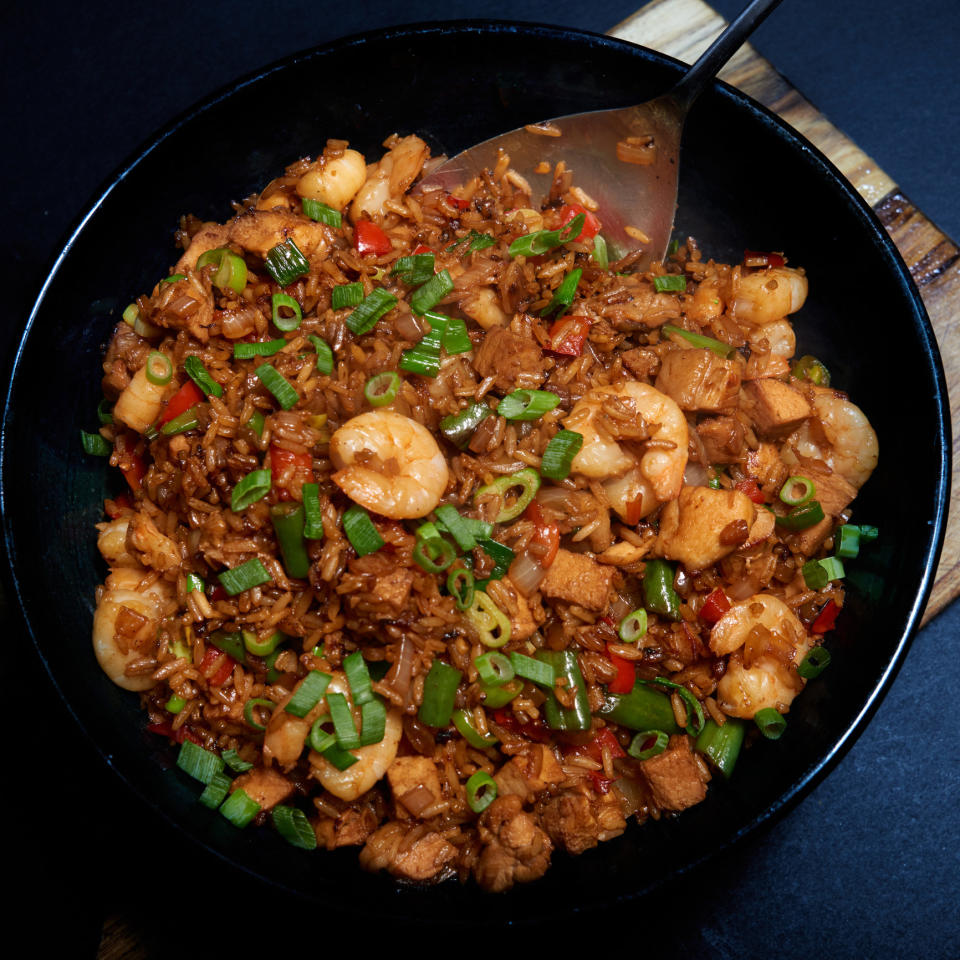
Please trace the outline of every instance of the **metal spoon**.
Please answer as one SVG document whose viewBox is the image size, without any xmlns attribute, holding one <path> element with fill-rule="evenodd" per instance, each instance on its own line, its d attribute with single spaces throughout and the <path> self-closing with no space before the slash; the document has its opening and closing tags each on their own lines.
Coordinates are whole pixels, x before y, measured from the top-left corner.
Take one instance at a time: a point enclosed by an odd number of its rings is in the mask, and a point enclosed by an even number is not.
<svg viewBox="0 0 960 960">
<path fill-rule="evenodd" d="M 667 93 L 637 106 L 572 114 L 513 130 L 480 143 L 445 161 L 418 184 L 420 192 L 440 188 L 450 191 L 496 165 L 501 152 L 509 156 L 511 168 L 522 175 L 532 187 L 531 206 L 539 209 L 549 192 L 556 163 L 562 160 L 573 173 L 575 183 L 597 203 L 597 212 L 612 260 L 642 247 L 645 252 L 636 265 L 641 269 L 665 256 L 676 210 L 679 152 L 684 120 L 692 103 L 747 38 L 782 0 L 753 0 Z"/>
</svg>

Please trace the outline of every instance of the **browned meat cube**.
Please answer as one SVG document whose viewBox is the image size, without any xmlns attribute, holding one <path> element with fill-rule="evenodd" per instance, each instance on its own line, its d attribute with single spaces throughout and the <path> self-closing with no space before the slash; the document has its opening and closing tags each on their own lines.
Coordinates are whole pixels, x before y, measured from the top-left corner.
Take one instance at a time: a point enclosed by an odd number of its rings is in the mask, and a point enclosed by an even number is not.
<svg viewBox="0 0 960 960">
<path fill-rule="evenodd" d="M 373 592 L 384 603 L 389 605 L 398 613 L 402 610 L 408 599 L 413 585 L 414 577 L 412 571 L 398 566 L 390 572 L 378 578 Z"/>
<path fill-rule="evenodd" d="M 361 809 L 348 808 L 335 819 L 325 817 L 314 821 L 314 828 L 318 843 L 327 849 L 333 849 L 344 846 L 359 845 L 365 842 L 377 827 L 378 819 L 371 805 L 366 805 Z"/>
<path fill-rule="evenodd" d="M 257 767 L 236 777 L 231 786 L 231 792 L 236 789 L 243 789 L 250 798 L 260 805 L 261 810 L 267 811 L 286 800 L 293 793 L 294 787 L 288 779 L 272 768 Z"/>
<path fill-rule="evenodd" d="M 605 794 L 599 794 L 586 786 L 566 791 L 545 801 L 541 810 L 542 823 L 555 844 L 574 854 L 579 854 L 621 834 L 627 828 L 618 795 L 612 791 Z"/>
<path fill-rule="evenodd" d="M 737 462 L 742 454 L 745 442 L 745 430 L 743 424 L 733 416 L 722 416 L 705 420 L 697 425 L 696 429 L 704 448 L 707 461 L 712 464 L 721 464 Z"/>
<path fill-rule="evenodd" d="M 741 377 L 741 370 L 738 361 L 725 359 L 707 349 L 681 349 L 669 351 L 663 359 L 661 368 L 655 382 L 655 387 L 670 396 L 683 410 L 691 412 L 717 413 L 737 407 Z"/>
<path fill-rule="evenodd" d="M 641 767 L 650 787 L 653 800 L 661 809 L 678 811 L 686 809 L 703 800 L 706 795 L 706 785 L 709 775 L 703 772 L 690 748 L 690 740 L 686 734 L 671 736 L 666 751 L 641 763 Z"/>
<path fill-rule="evenodd" d="M 368 838 L 359 858 L 362 867 L 369 870 L 387 869 L 393 876 L 420 882 L 436 878 L 442 879 L 451 872 L 448 864 L 457 857 L 457 849 L 439 834 L 425 829 L 423 825 L 410 825 L 392 820 L 377 830 Z M 413 841 L 408 835 L 417 831 Z"/>
<path fill-rule="evenodd" d="M 681 562 L 690 571 L 704 569 L 735 550 L 747 541 L 756 513 L 754 505 L 746 495 L 736 490 L 714 490 L 707 487 L 686 486 L 682 489 L 678 498 L 667 503 L 661 512 L 660 531 L 655 551 L 668 559 Z"/>
<path fill-rule="evenodd" d="M 533 817 L 523 810 L 523 800 L 515 794 L 496 798 L 483 814 L 479 822 L 479 837 L 484 846 L 476 867 L 476 877 L 482 887 L 493 892 L 505 891 L 515 883 L 535 880 L 544 874 L 549 864 L 553 846 L 547 834 L 538 827 Z"/>
<path fill-rule="evenodd" d="M 483 378 L 495 376 L 495 385 L 502 391 L 535 388 L 543 382 L 545 375 L 545 363 L 542 350 L 534 340 L 521 336 L 501 327 L 494 327 L 487 332 L 475 355 L 474 366 Z"/>
<path fill-rule="evenodd" d="M 548 746 L 541 744 L 531 744 L 520 753 L 512 757 L 496 774 L 494 778 L 497 783 L 499 795 L 516 794 L 528 800 L 552 784 L 559 783 L 565 779 L 565 775 L 554 753 Z"/>
<path fill-rule="evenodd" d="M 430 758 L 417 755 L 396 758 L 387 770 L 387 777 L 395 803 L 401 812 L 405 811 L 416 817 L 442 798 L 442 788 L 436 767 Z"/>
<path fill-rule="evenodd" d="M 612 568 L 602 566 L 588 556 L 560 549 L 539 588 L 545 596 L 578 604 L 591 610 L 602 611 L 608 607 L 610 590 L 614 572 Z"/>
<path fill-rule="evenodd" d="M 752 450 L 748 453 L 745 461 L 744 468 L 748 475 L 757 479 L 762 491 L 772 497 L 777 496 L 790 471 L 786 464 L 781 460 L 778 448 L 773 444 L 761 442 L 756 450 Z"/>
<path fill-rule="evenodd" d="M 857 489 L 839 474 L 832 472 L 827 466 L 808 459 L 802 459 L 790 472 L 795 475 L 804 476 L 813 482 L 816 488 L 814 497 L 821 505 L 825 514 L 837 516 L 853 501 L 857 493 Z"/>
<path fill-rule="evenodd" d="M 774 379 L 763 379 L 746 382 L 744 386 L 750 415 L 759 433 L 772 437 L 785 435 L 798 427 L 803 420 L 810 416 L 811 408 L 805 397 L 795 388 L 781 381 Z"/>
<path fill-rule="evenodd" d="M 833 530 L 834 524 L 834 519 L 828 515 L 818 523 L 805 529 L 792 534 L 787 538 L 787 542 L 791 549 L 805 556 L 811 556 L 817 551 Z"/>
<path fill-rule="evenodd" d="M 654 350 L 648 347 L 640 347 L 624 351 L 621 355 L 621 359 L 624 365 L 638 378 L 645 381 L 656 375 L 660 367 L 660 358 Z"/>
</svg>

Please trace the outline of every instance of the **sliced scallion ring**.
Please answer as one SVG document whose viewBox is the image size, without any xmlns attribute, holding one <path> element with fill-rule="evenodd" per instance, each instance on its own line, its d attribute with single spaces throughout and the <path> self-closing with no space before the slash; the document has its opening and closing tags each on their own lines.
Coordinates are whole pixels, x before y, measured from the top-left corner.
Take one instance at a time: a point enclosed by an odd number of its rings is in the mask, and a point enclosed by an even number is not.
<svg viewBox="0 0 960 960">
<path fill-rule="evenodd" d="M 288 239 L 283 242 L 271 248 L 264 259 L 265 269 L 279 286 L 285 287 L 300 277 L 309 273 L 309 262 L 292 239 Z"/>
<path fill-rule="evenodd" d="M 317 371 L 323 375 L 329 376 L 333 372 L 334 360 L 331 347 L 324 340 L 318 336 L 310 334 L 307 338 L 315 348 L 317 354 L 316 367 Z"/>
<path fill-rule="evenodd" d="M 284 293 L 273 293 L 272 298 L 272 321 L 277 328 L 285 333 L 298 329 L 302 321 L 302 313 L 300 305 L 295 298 Z M 288 315 L 281 311 L 289 311 Z"/>
<path fill-rule="evenodd" d="M 441 536 L 418 539 L 413 551 L 412 558 L 425 572 L 437 574 L 442 572 L 450 566 L 456 557 L 456 552 L 453 546 Z"/>
<path fill-rule="evenodd" d="M 814 646 L 806 655 L 797 668 L 797 672 L 802 678 L 807 680 L 816 678 L 831 663 L 831 656 L 828 650 L 821 646 Z"/>
<path fill-rule="evenodd" d="M 253 558 L 238 566 L 217 574 L 221 584 L 229 596 L 233 596 L 259 585 L 271 581 L 272 577 L 259 558 Z"/>
<path fill-rule="evenodd" d="M 385 544 L 365 509 L 357 504 L 353 504 L 342 514 L 341 521 L 344 532 L 359 557 L 381 549 Z"/>
<path fill-rule="evenodd" d="M 502 647 L 509 641 L 511 632 L 511 624 L 508 617 L 484 591 L 475 589 L 471 606 L 464 613 L 478 633 L 481 643 L 488 648 L 496 649 Z"/>
<path fill-rule="evenodd" d="M 787 728 L 787 720 L 774 708 L 765 708 L 756 712 L 753 719 L 757 727 L 765 738 L 773 740 L 779 739 Z"/>
<path fill-rule="evenodd" d="M 342 228 L 342 217 L 341 213 L 323 202 L 311 198 L 303 197 L 301 201 L 301 208 L 304 215 L 315 221 L 320 222 L 335 229 Z"/>
<path fill-rule="evenodd" d="M 809 478 L 799 475 L 793 475 L 788 477 L 779 492 L 779 498 L 784 504 L 794 507 L 802 506 L 811 500 L 816 495 L 816 488 L 813 482 Z"/>
<path fill-rule="evenodd" d="M 352 283 L 336 285 L 331 292 L 331 308 L 336 310 L 359 305 L 364 300 L 363 283 L 358 281 Z"/>
<path fill-rule="evenodd" d="M 288 410 L 295 406 L 300 398 L 296 390 L 285 377 L 281 374 L 269 363 L 264 363 L 256 369 L 255 374 L 272 394 L 283 409 Z"/>
<path fill-rule="evenodd" d="M 647 633 L 647 611 L 643 608 L 638 608 L 625 616 L 621 621 L 618 628 L 618 634 L 621 640 L 626 643 L 634 643 Z"/>
<path fill-rule="evenodd" d="M 309 850 L 314 850 L 317 845 L 316 834 L 307 817 L 301 809 L 284 805 L 277 805 L 271 812 L 271 817 L 274 825 L 280 835 L 290 844 L 300 849 Z"/>
<path fill-rule="evenodd" d="M 502 653 L 492 651 L 483 654 L 475 658 L 474 663 L 481 681 L 489 686 L 500 686 L 509 682 L 514 679 L 515 671 L 510 659 Z"/>
<path fill-rule="evenodd" d="M 425 314 L 435 306 L 454 289 L 454 284 L 448 270 L 444 269 L 434 275 L 414 292 L 410 299 L 411 310 L 416 314 Z"/>
<path fill-rule="evenodd" d="M 250 359 L 260 356 L 271 356 L 277 353 L 285 346 L 287 341 L 283 337 L 268 341 L 261 341 L 249 343 L 235 343 L 233 349 L 233 355 L 235 359 Z"/>
<path fill-rule="evenodd" d="M 686 290 L 686 279 L 683 275 L 669 274 L 654 277 L 653 281 L 654 289 L 658 292 L 682 292 Z"/>
<path fill-rule="evenodd" d="M 221 385 L 214 380 L 198 356 L 190 355 L 184 360 L 184 369 L 187 374 L 206 395 L 222 396 L 223 392 Z"/>
<path fill-rule="evenodd" d="M 147 380 L 154 385 L 165 385 L 170 382 L 173 372 L 173 366 L 169 357 L 159 351 L 154 350 L 149 353 L 145 367 L 145 375 Z"/>
<path fill-rule="evenodd" d="M 687 709 L 687 718 L 686 732 L 695 737 L 700 735 L 705 725 L 705 717 L 703 707 L 699 700 L 684 686 L 662 677 L 656 677 L 651 681 L 638 681 L 644 684 L 661 686 L 675 691 L 683 700 Z"/>
<path fill-rule="evenodd" d="M 260 805 L 255 801 L 241 788 L 236 788 L 227 798 L 219 809 L 221 814 L 236 827 L 241 828 L 248 826 L 260 811 Z"/>
<path fill-rule="evenodd" d="M 648 730 L 639 732 L 634 736 L 627 750 L 628 754 L 638 760 L 645 760 L 663 753 L 668 746 L 669 736 L 666 732 L 658 730 Z"/>
<path fill-rule="evenodd" d="M 213 284 L 222 291 L 231 290 L 238 294 L 242 292 L 246 285 L 247 279 L 247 269 L 245 260 L 228 248 L 218 248 L 202 253 L 198 259 L 196 265 L 197 271 L 212 264 L 218 267 L 212 278 Z"/>
<path fill-rule="evenodd" d="M 540 471 L 541 476 L 550 479 L 559 481 L 565 479 L 569 475 L 572 463 L 583 444 L 583 435 L 577 432 L 565 429 L 561 429 L 548 443 L 542 459 Z"/>
<path fill-rule="evenodd" d="M 466 791 L 468 804 L 474 813 L 482 813 L 497 798 L 498 790 L 496 782 L 490 774 L 482 770 L 477 770 L 468 780 L 466 784 Z"/>
<path fill-rule="evenodd" d="M 84 452 L 90 455 L 97 456 L 109 457 L 113 450 L 112 445 L 102 436 L 98 433 L 89 433 L 80 429 L 81 440 Z"/>
<path fill-rule="evenodd" d="M 521 390 L 513 391 L 500 401 L 497 411 L 499 415 L 509 420 L 535 420 L 556 407 L 560 402 L 560 397 L 556 394 L 549 391 L 537 390 Z"/>
<path fill-rule="evenodd" d="M 364 397 L 372 407 L 381 407 L 390 404 L 396 397 L 400 387 L 400 378 L 396 371 L 386 371 L 375 375 L 368 379 L 364 387 Z"/>
<path fill-rule="evenodd" d="M 248 474 L 237 483 L 231 494 L 231 509 L 235 512 L 240 512 L 264 497 L 271 490 L 271 470 L 255 470 Z"/>
<path fill-rule="evenodd" d="M 501 498 L 501 508 L 494 520 L 498 523 L 505 523 L 518 517 L 529 505 L 534 498 L 540 486 L 540 476 L 533 468 L 526 468 L 512 475 L 499 478 L 492 483 L 479 488 L 475 494 L 475 501 L 494 493 Z M 512 502 L 508 503 L 507 494 L 515 488 L 519 488 L 520 492 Z"/>
<path fill-rule="evenodd" d="M 249 726 L 258 731 L 263 731 L 267 728 L 265 724 L 261 724 L 256 720 L 254 711 L 259 707 L 265 709 L 269 709 L 271 713 L 275 709 L 276 705 L 274 702 L 264 698 L 254 698 L 247 701 L 244 706 L 244 718 Z"/>
<path fill-rule="evenodd" d="M 475 587 L 474 574 L 469 570 L 461 567 L 451 571 L 447 579 L 447 589 L 454 600 L 458 610 L 464 611 L 472 604 Z"/>
</svg>

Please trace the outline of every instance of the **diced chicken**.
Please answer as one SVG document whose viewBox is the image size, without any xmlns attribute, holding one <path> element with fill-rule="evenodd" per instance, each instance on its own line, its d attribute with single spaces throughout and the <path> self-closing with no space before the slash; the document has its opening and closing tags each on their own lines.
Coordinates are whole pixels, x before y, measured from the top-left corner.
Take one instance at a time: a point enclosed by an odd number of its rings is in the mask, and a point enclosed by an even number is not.
<svg viewBox="0 0 960 960">
<path fill-rule="evenodd" d="M 776 525 L 775 514 L 765 509 L 756 510 L 755 519 L 749 530 L 747 539 L 738 549 L 742 551 L 755 547 L 767 540 L 774 532 Z"/>
<path fill-rule="evenodd" d="M 689 412 L 716 413 L 736 408 L 741 379 L 740 365 L 734 360 L 724 359 L 708 349 L 681 349 L 669 351 L 663 359 L 661 368 L 655 382 L 655 387 L 670 396 L 684 410 Z"/>
<path fill-rule="evenodd" d="M 484 845 L 476 866 L 476 877 L 482 887 L 492 892 L 500 892 L 509 888 L 515 883 L 529 882 L 542 876 L 549 865 L 553 845 L 546 833 L 538 827 L 533 817 L 523 810 L 523 801 L 518 795 L 508 795 L 496 799 L 482 815 L 479 824 L 479 838 Z"/>
<path fill-rule="evenodd" d="M 624 567 L 638 562 L 649 553 L 654 542 L 652 539 L 640 547 L 626 541 L 620 541 L 615 543 L 598 555 L 596 559 L 601 563 Z"/>
<path fill-rule="evenodd" d="M 787 543 L 793 551 L 805 556 L 811 556 L 817 551 L 833 530 L 834 524 L 832 517 L 826 515 L 822 521 L 788 536 Z"/>
<path fill-rule="evenodd" d="M 432 806 L 442 798 L 442 788 L 436 766 L 429 757 L 417 755 L 396 758 L 388 769 L 386 774 L 394 801 L 399 811 L 408 813 L 418 818 L 422 812 Z"/>
<path fill-rule="evenodd" d="M 399 821 L 391 821 L 374 832 L 367 840 L 359 858 L 362 867 L 369 870 L 385 869 L 394 876 L 411 881 L 424 882 L 430 880 L 442 880 L 452 871 L 448 865 L 457 857 L 457 849 L 438 833 L 419 826 L 411 827 Z"/>
<path fill-rule="evenodd" d="M 660 809 L 678 811 L 686 809 L 703 800 L 706 795 L 706 783 L 709 779 L 709 774 L 703 772 L 691 749 L 688 735 L 680 734 L 671 737 L 666 751 L 641 763 L 642 770 L 650 787 L 652 798 Z"/>
<path fill-rule="evenodd" d="M 558 846 L 573 854 L 579 854 L 623 833 L 626 823 L 618 795 L 611 791 L 605 794 L 597 793 L 585 785 L 546 799 L 541 808 L 541 821 L 551 839 Z"/>
<path fill-rule="evenodd" d="M 182 279 L 162 284 L 145 317 L 148 322 L 162 328 L 186 331 L 193 337 L 204 344 L 209 338 L 209 327 L 214 323 L 214 303 L 211 283 L 208 277 L 203 277 L 192 270 L 186 270 Z"/>
<path fill-rule="evenodd" d="M 756 478 L 763 492 L 773 497 L 778 494 L 789 473 L 788 467 L 781 459 L 777 447 L 771 443 L 761 442 L 756 450 L 751 450 L 747 455 L 744 467 L 749 476 Z"/>
<path fill-rule="evenodd" d="M 534 340 L 519 335 L 507 329 L 498 326 L 489 329 L 476 353 L 473 365 L 483 378 L 495 377 L 495 384 L 500 390 L 507 391 L 539 387 L 545 376 L 545 364 L 542 350 Z"/>
<path fill-rule="evenodd" d="M 398 567 L 378 578 L 373 592 L 379 600 L 393 608 L 397 614 L 401 611 L 409 598 L 414 580 L 413 572 L 406 568 Z"/>
<path fill-rule="evenodd" d="M 773 437 L 786 435 L 798 427 L 812 413 L 810 405 L 801 392 L 788 384 L 775 379 L 763 379 L 745 382 L 744 387 L 749 413 L 759 433 Z"/>
<path fill-rule="evenodd" d="M 530 744 L 520 753 L 512 757 L 495 775 L 499 796 L 514 794 L 518 795 L 528 802 L 537 794 L 545 790 L 552 784 L 560 783 L 565 779 L 565 775 L 554 753 L 548 746 L 541 744 Z"/>
<path fill-rule="evenodd" d="M 814 498 L 820 503 L 825 515 L 837 516 L 853 501 L 858 490 L 842 476 L 821 463 L 806 459 L 802 459 L 792 470 L 792 474 L 806 477 L 814 483 L 815 489 Z"/>
<path fill-rule="evenodd" d="M 688 487 L 683 488 L 678 498 L 666 504 L 661 513 L 660 530 L 655 551 L 668 559 L 681 562 L 689 570 L 701 570 L 708 567 L 744 544 L 747 540 L 756 515 L 756 509 L 748 497 L 738 490 L 713 490 L 707 487 Z"/>
<path fill-rule="evenodd" d="M 679 299 L 675 294 L 657 292 L 651 282 L 642 280 L 638 282 L 626 280 L 630 294 L 627 299 L 601 306 L 599 312 L 619 331 L 631 332 L 642 326 L 648 328 L 661 326 L 668 322 L 674 322 L 681 317 L 681 308 Z"/>
<path fill-rule="evenodd" d="M 613 568 L 603 566 L 585 555 L 571 552 L 561 548 L 550 567 L 540 587 L 541 592 L 547 597 L 568 601 L 595 611 L 604 611 L 609 603 L 611 585 L 614 574 Z"/>
<path fill-rule="evenodd" d="M 712 464 L 720 464 L 736 462 L 741 458 L 745 442 L 745 430 L 743 425 L 737 418 L 730 416 L 722 416 L 705 420 L 698 424 L 696 428 L 703 446 L 707 461 Z"/>
<path fill-rule="evenodd" d="M 660 368 L 660 359 L 658 354 L 652 349 L 648 347 L 639 347 L 622 352 L 620 357 L 624 365 L 639 379 L 647 381 L 657 375 Z"/>
<path fill-rule="evenodd" d="M 365 805 L 360 809 L 348 808 L 335 819 L 325 817 L 314 820 L 314 830 L 319 844 L 328 850 L 344 846 L 362 845 L 376 829 L 379 822 L 371 805 Z"/>
<path fill-rule="evenodd" d="M 260 806 L 262 811 L 267 811 L 284 802 L 294 791 L 294 786 L 288 779 L 272 768 L 258 767 L 236 777 L 231 786 L 231 791 L 237 789 L 243 789 L 248 796 Z"/>
</svg>

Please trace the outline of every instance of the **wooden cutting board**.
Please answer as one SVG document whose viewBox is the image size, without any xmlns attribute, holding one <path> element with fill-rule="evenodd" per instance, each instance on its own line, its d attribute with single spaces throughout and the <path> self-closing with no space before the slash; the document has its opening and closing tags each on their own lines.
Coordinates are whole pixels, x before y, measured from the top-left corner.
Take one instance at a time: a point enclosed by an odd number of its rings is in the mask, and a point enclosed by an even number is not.
<svg viewBox="0 0 960 960">
<path fill-rule="evenodd" d="M 940 346 L 946 376 L 954 434 L 951 448 L 956 452 L 960 427 L 960 344 L 950 336 L 960 322 L 960 249 L 917 209 L 884 171 L 802 96 L 748 44 L 737 53 L 718 76 L 772 110 L 822 151 L 842 172 L 875 212 L 903 256 L 923 299 Z M 610 35 L 643 45 L 691 63 L 706 49 L 727 23 L 702 0 L 654 0 L 609 31 Z M 923 620 L 925 624 L 960 593 L 960 477 L 955 456 L 949 519 L 940 563 Z"/>
</svg>

